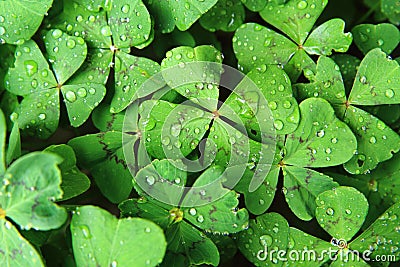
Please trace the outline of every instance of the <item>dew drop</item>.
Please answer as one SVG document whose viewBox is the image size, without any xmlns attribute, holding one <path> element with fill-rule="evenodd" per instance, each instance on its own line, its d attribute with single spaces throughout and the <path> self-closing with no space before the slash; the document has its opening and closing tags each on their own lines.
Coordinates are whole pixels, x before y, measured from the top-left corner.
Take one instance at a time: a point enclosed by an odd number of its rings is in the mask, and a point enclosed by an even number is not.
<svg viewBox="0 0 400 267">
<path fill-rule="evenodd" d="M 264 46 L 266 47 L 270 46 L 272 42 L 272 38 L 271 37 L 267 37 L 264 42 Z"/>
<path fill-rule="evenodd" d="M 38 69 L 38 65 L 37 65 L 36 61 L 32 60 L 27 60 L 23 62 L 25 63 L 24 64 L 26 72 L 29 77 L 35 74 L 36 72 L 37 74 Z"/>
<path fill-rule="evenodd" d="M 326 213 L 326 214 L 330 216 L 334 215 L 334 210 L 331 208 L 327 208 Z"/>
<path fill-rule="evenodd" d="M 45 68 L 44 71 L 43 69 L 41 73 L 42 77 L 47 77 L 48 76 L 48 72 Z"/>
<path fill-rule="evenodd" d="M 275 120 L 274 123 L 274 127 L 278 130 L 282 130 L 284 126 L 283 122 L 280 120 Z"/>
<path fill-rule="evenodd" d="M 280 92 L 284 91 L 285 88 L 284 85 L 282 85 L 282 84 L 278 86 L 278 91 L 282 91 Z"/>
<path fill-rule="evenodd" d="M 37 80 L 35 79 L 34 78 L 31 82 L 31 86 L 34 88 L 37 88 L 38 84 Z"/>
<path fill-rule="evenodd" d="M 200 214 L 197 218 L 197 221 L 201 223 L 204 221 L 204 217 L 201 215 Z"/>
<path fill-rule="evenodd" d="M 317 136 L 319 137 L 323 137 L 325 134 L 324 130 L 321 130 L 317 132 Z"/>
<path fill-rule="evenodd" d="M 302 10 L 306 8 L 308 4 L 306 1 L 302 0 L 303 1 L 299 1 L 297 5 L 298 9 L 301 9 Z"/>
<path fill-rule="evenodd" d="M 177 123 L 175 125 L 174 123 L 171 127 L 171 130 L 170 131 L 172 136 L 178 137 L 181 131 L 181 124 Z"/>
<path fill-rule="evenodd" d="M 87 92 L 85 88 L 80 88 L 81 89 L 78 89 L 77 94 L 79 97 L 83 97 L 82 98 L 87 96 Z"/>
<path fill-rule="evenodd" d="M 377 127 L 379 130 L 383 130 L 387 127 L 386 126 L 383 122 L 379 121 L 377 123 Z"/>
<path fill-rule="evenodd" d="M 362 84 L 366 84 L 367 80 L 366 76 L 362 76 L 360 79 L 360 81 Z"/>
<path fill-rule="evenodd" d="M 163 145 L 169 145 L 170 143 L 170 139 L 167 135 L 166 137 L 163 137 L 161 141 Z"/>
<path fill-rule="evenodd" d="M 130 6 L 126 4 L 127 5 L 123 5 L 121 9 L 122 12 L 126 14 L 129 12 L 130 8 Z"/>
<path fill-rule="evenodd" d="M 68 39 L 67 43 L 67 47 L 71 49 L 72 49 L 76 46 L 76 42 L 72 39 Z"/>
<path fill-rule="evenodd" d="M 346 214 L 350 215 L 351 214 L 351 210 L 350 209 L 346 209 L 345 212 Z"/>
<path fill-rule="evenodd" d="M 197 212 L 198 211 L 194 208 L 191 208 L 189 211 L 190 215 L 195 216 Z"/>
<path fill-rule="evenodd" d="M 338 142 L 338 139 L 336 138 L 332 138 L 331 141 L 334 145 L 335 144 Z"/>
<path fill-rule="evenodd" d="M 376 137 L 372 136 L 369 140 L 369 141 L 371 144 L 375 144 L 377 140 Z"/>
<path fill-rule="evenodd" d="M 66 92 L 65 96 L 68 101 L 72 103 L 76 101 L 76 98 L 77 100 L 75 93 L 73 91 L 70 91 Z"/>
<path fill-rule="evenodd" d="M 286 100 L 285 102 L 284 100 L 283 106 L 284 108 L 289 109 L 291 108 L 291 104 L 290 101 Z"/>
<path fill-rule="evenodd" d="M 385 42 L 381 39 L 380 38 L 377 42 L 379 46 L 382 46 L 384 43 Z"/>
<path fill-rule="evenodd" d="M 272 101 L 268 103 L 269 108 L 272 110 L 276 110 L 277 108 L 277 103 L 274 101 Z"/>
<path fill-rule="evenodd" d="M 155 183 L 155 179 L 154 176 L 147 176 L 146 179 L 147 184 L 151 186 Z"/>
<path fill-rule="evenodd" d="M 97 91 L 93 88 L 90 88 L 89 90 L 89 94 L 94 95 L 96 92 Z"/>
<path fill-rule="evenodd" d="M 80 227 L 83 235 L 86 239 L 90 239 L 92 237 L 88 226 L 84 225 L 81 225 Z"/>
<path fill-rule="evenodd" d="M 111 30 L 109 26 L 107 25 L 105 26 L 103 26 L 100 31 L 102 35 L 108 37 L 106 36 L 111 36 L 112 32 L 111 34 Z"/>
<path fill-rule="evenodd" d="M 40 113 L 42 114 L 38 114 L 40 115 L 38 116 L 40 120 L 45 120 L 46 119 L 46 115 L 44 113 Z"/>
<path fill-rule="evenodd" d="M 395 94 L 393 90 L 391 89 L 387 89 L 385 92 L 385 96 L 389 98 L 393 98 Z"/>
<path fill-rule="evenodd" d="M 273 238 L 269 235 L 263 235 L 259 237 L 260 241 L 260 244 L 265 247 L 266 246 L 271 246 L 273 242 Z"/>
<path fill-rule="evenodd" d="M 56 39 L 61 37 L 62 35 L 62 31 L 58 29 L 56 29 L 52 32 L 52 36 Z"/>
</svg>

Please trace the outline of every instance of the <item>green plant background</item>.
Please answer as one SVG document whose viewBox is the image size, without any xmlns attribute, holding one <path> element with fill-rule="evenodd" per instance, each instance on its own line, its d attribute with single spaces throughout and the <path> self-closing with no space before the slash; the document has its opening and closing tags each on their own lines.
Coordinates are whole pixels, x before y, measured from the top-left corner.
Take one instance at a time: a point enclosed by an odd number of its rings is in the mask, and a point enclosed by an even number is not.
<svg viewBox="0 0 400 267">
<path fill-rule="evenodd" d="M 0 266 L 338 266 L 397 266 L 400 259 L 400 47 L 400 0 L 187 0 L 47 0 L 43 1 L 3 0 L 0 6 Z M 152 189 L 168 182 L 180 186 L 202 186 L 221 176 L 226 178 L 234 174 L 225 172 L 229 159 L 244 158 L 246 163 L 240 182 L 230 190 L 222 180 L 217 186 L 225 195 L 209 204 L 197 207 L 188 205 L 196 195 L 207 197 L 208 192 L 192 190 L 168 195 L 182 205 L 175 206 L 159 202 L 138 186 L 134 179 L 143 179 Z M 318 253 L 331 248 L 346 252 L 369 250 L 373 255 L 394 255 L 396 263 L 330 260 L 326 255 L 321 261 L 280 261 L 276 258 L 261 260 L 255 255 L 266 247 L 270 249 L 295 250 L 313 249 Z M 221 67 L 202 74 L 207 81 L 174 87 L 174 79 L 181 73 L 168 73 L 168 67 L 182 68 L 189 63 L 205 64 L 205 60 Z M 174 167 L 179 157 L 167 157 L 164 149 L 181 152 L 188 160 L 200 159 L 201 140 L 207 137 L 204 160 L 211 166 L 200 172 L 186 172 Z M 225 78 L 221 71 L 223 63 L 245 73 L 246 79 L 237 84 L 234 93 L 217 85 Z M 272 129 L 261 128 L 255 117 L 268 111 L 273 122 Z M 138 117 L 128 132 L 123 125 L 128 106 Z M 127 146 L 133 149 L 137 162 L 132 166 L 123 153 Z M 272 166 L 264 166 L 262 150 L 272 149 Z M 152 83 L 152 90 L 140 91 L 141 86 L 151 77 L 161 73 Z M 264 181 L 255 191 L 248 190 L 253 176 Z M 141 163 L 139 154 L 147 150 L 153 164 Z M 262 141 L 265 136 L 274 142 L 273 148 Z M 258 86 L 259 92 L 250 91 L 249 82 Z M 267 106 L 259 104 L 260 94 L 268 101 Z M 169 136 L 161 135 L 163 127 L 170 127 Z M 180 117 L 174 117 L 174 109 L 180 107 Z M 259 169 L 269 167 L 269 172 L 264 174 Z"/>
</svg>

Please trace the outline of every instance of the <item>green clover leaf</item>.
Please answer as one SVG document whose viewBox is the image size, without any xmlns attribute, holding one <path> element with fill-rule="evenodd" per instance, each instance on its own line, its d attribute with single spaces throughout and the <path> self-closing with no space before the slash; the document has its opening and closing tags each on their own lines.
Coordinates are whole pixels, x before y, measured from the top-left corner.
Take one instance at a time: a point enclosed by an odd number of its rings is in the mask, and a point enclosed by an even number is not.
<svg viewBox="0 0 400 267">
<path fill-rule="evenodd" d="M 6 43 L 20 45 L 31 38 L 38 29 L 45 15 L 52 5 L 53 0 L 35 1 L 15 0 L 7 0 L 5 1 L 1 1 L 0 6 L 0 44 Z"/>
<path fill-rule="evenodd" d="M 294 41 L 299 44 L 303 44 L 307 38 L 308 34 L 311 30 L 319 16 L 327 5 L 327 1 L 307 0 L 309 1 L 298 1 L 290 0 L 283 4 L 276 1 L 268 3 L 264 10 L 260 12 L 261 17 L 270 24 L 279 29 L 290 37 Z M 277 12 L 279 12 L 280 16 L 276 16 Z"/>
<path fill-rule="evenodd" d="M 162 75 L 168 86 L 169 86 L 175 90 L 180 94 L 204 107 L 214 110 L 217 108 L 217 101 L 219 94 L 218 86 L 222 70 L 222 66 L 214 63 L 222 63 L 222 53 L 212 46 L 204 45 L 193 48 L 181 46 L 168 51 L 161 64 Z M 207 81 L 203 83 L 189 81 L 205 80 Z M 177 73 L 177 68 L 181 68 L 181 72 Z M 185 67 L 187 62 L 189 67 Z"/>
<path fill-rule="evenodd" d="M 259 11 L 263 10 L 267 3 L 266 1 L 262 0 L 241 0 L 244 6 L 248 9 L 254 12 L 259 12 Z M 287 2 L 284 0 L 276 0 L 279 1 L 283 1 Z"/>
<path fill-rule="evenodd" d="M 218 192 L 222 197 L 218 199 L 213 199 L 213 193 L 206 190 L 199 189 L 215 180 L 223 174 L 223 169 L 217 166 L 212 166 L 204 171 L 196 180 L 193 185 L 194 188 L 190 189 L 183 198 L 183 188 L 166 187 L 167 180 L 173 185 L 179 184 L 184 185 L 186 181 L 185 173 L 177 168 L 169 160 L 156 161 L 140 170 L 135 177 L 135 181 L 145 181 L 146 184 L 139 184 L 140 187 L 136 186 L 135 187 L 139 193 L 147 198 L 148 192 L 155 193 L 159 199 L 161 194 L 165 194 L 174 203 L 179 203 L 183 207 L 179 208 L 183 218 L 192 224 L 205 231 L 217 233 L 234 233 L 242 230 L 247 227 L 248 217 L 248 212 L 244 209 L 236 210 L 238 203 L 237 196 L 235 192 L 225 188 L 220 185 Z M 209 199 L 209 203 L 199 206 L 193 206 L 199 203 L 197 198 L 200 194 L 203 199 Z M 172 206 L 167 206 L 169 210 L 174 210 Z M 165 207 L 165 203 L 160 205 Z M 154 203 L 160 203 L 158 200 Z"/>
<path fill-rule="evenodd" d="M 68 143 L 74 150 L 77 157 L 78 165 L 90 171 L 94 178 L 95 182 L 104 196 L 114 203 L 118 203 L 127 198 L 132 190 L 133 185 L 131 181 L 132 177 L 130 173 L 123 153 L 122 132 L 114 131 L 108 131 L 96 134 L 92 134 L 75 138 L 69 141 Z M 131 144 L 132 146 L 135 142 L 134 139 Z M 113 180 L 109 178 L 113 176 Z M 136 138 L 136 136 L 131 137 Z"/>
<path fill-rule="evenodd" d="M 399 25 L 400 21 L 400 16 L 397 7 L 400 5 L 398 0 L 382 0 L 381 3 L 381 11 L 387 16 L 390 21 L 391 22 L 396 25 Z"/>
<path fill-rule="evenodd" d="M 216 30 L 220 30 L 228 32 L 235 31 L 243 22 L 245 18 L 245 10 L 240 0 L 220 0 L 206 13 L 198 20 L 201 26 L 210 31 L 215 32 Z"/>
<path fill-rule="evenodd" d="M 155 222 L 164 229 L 168 245 L 168 250 L 175 255 L 183 256 L 189 263 L 194 265 L 209 264 L 217 266 L 219 262 L 219 254 L 216 245 L 206 235 L 184 220 L 182 220 L 182 211 L 173 208 L 168 210 L 169 207 L 163 207 L 153 201 L 142 197 L 139 199 L 132 199 L 122 202 L 119 206 L 122 212 L 123 216 L 139 216 L 151 220 Z M 168 261 L 166 257 L 163 262 Z"/>
<path fill-rule="evenodd" d="M 371 50 L 378 47 L 382 49 L 385 53 L 390 54 L 398 45 L 400 41 L 400 31 L 393 24 L 385 23 L 375 25 L 371 24 L 360 24 L 353 28 L 352 31 L 354 37 L 354 41 L 358 48 L 365 54 L 366 54 Z"/>
<path fill-rule="evenodd" d="M 21 236 L 16 227 L 10 222 L 4 219 L 0 219 L 0 230 L 1 234 L 0 239 L 1 243 L 0 248 L 3 253 L 0 259 L 0 264 L 3 266 L 12 266 L 16 265 L 23 266 L 42 267 L 45 266 L 39 254 L 31 244 Z"/>
<path fill-rule="evenodd" d="M 269 2 L 267 6 L 260 13 L 264 20 L 279 29 L 290 37 L 293 41 L 278 33 L 265 27 L 255 23 L 251 23 L 243 24 L 236 32 L 233 38 L 233 46 L 235 54 L 238 60 L 239 67 L 246 72 L 261 64 L 277 64 L 286 67 L 286 70 L 293 81 L 297 80 L 302 70 L 306 68 L 311 69 L 312 61 L 304 51 L 310 54 L 325 55 L 330 55 L 333 50 L 339 52 L 346 52 L 352 41 L 352 37 L 350 33 L 343 33 L 344 27 L 344 22 L 340 19 L 333 19 L 326 22 L 310 32 L 316 20 L 326 5 L 327 1 L 297 1 L 291 0 L 284 4 Z M 279 12 L 280 16 L 276 16 L 276 12 Z"/>
<path fill-rule="evenodd" d="M 279 213 L 269 213 L 258 216 L 254 219 L 250 220 L 249 229 L 238 234 L 238 247 L 245 257 L 255 265 L 272 266 L 284 266 L 284 262 L 277 259 L 276 254 L 271 258 L 269 253 L 271 249 L 280 250 L 286 250 L 288 246 L 289 226 L 285 218 L 283 218 Z"/>
<path fill-rule="evenodd" d="M 56 165 L 62 161 L 58 156 L 44 152 L 35 152 L 25 155 L 14 162 L 6 170 L 5 138 L 6 140 L 6 125 L 3 113 L 0 109 L 0 123 L 1 127 L 0 136 L 1 147 L 0 152 L 0 176 L 1 180 L 0 197 L 0 236 L 1 242 L 0 249 L 2 256 L 0 259 L 0 263 L 7 266 L 28 264 L 34 266 L 44 266 L 41 257 L 36 251 L 20 234 L 14 225 L 9 221 L 10 219 L 22 229 L 28 230 L 32 228 L 45 231 L 58 228 L 64 223 L 67 218 L 67 214 L 63 208 L 59 207 L 52 202 L 62 197 L 62 192 L 60 188 L 61 178 L 60 172 Z M 12 144 L 18 136 L 13 138 L 13 133 L 10 138 L 9 151 L 15 149 Z"/>
<path fill-rule="evenodd" d="M 111 68 L 114 68 L 115 89 L 110 108 L 110 112 L 114 113 L 118 113 L 123 110 L 138 97 L 137 92 L 141 85 L 160 70 L 159 64 L 149 59 L 142 57 L 137 57 L 129 54 L 131 47 L 138 47 L 142 48 L 151 43 L 151 19 L 146 7 L 141 0 L 133 1 L 99 1 L 95 2 L 89 1 L 65 1 L 64 12 L 49 22 L 52 27 L 58 28 L 72 35 L 81 36 L 88 44 L 89 49 L 88 52 L 90 58 L 100 58 L 89 63 L 88 67 L 98 71 L 85 75 L 88 80 L 99 79 L 104 85 L 109 77 Z M 160 78 L 152 84 L 152 89 L 147 88 L 146 95 L 150 94 L 164 86 L 164 81 Z"/>
<path fill-rule="evenodd" d="M 395 255 L 395 260 L 393 261 L 398 261 L 400 258 L 400 252 L 398 248 L 400 244 L 400 234 L 398 222 L 397 220 L 399 215 L 399 201 L 385 211 L 373 224 L 354 240 L 349 244 L 349 248 L 361 251 L 368 249 L 372 252 L 369 258 L 373 259 L 377 255 Z"/>
<path fill-rule="evenodd" d="M 155 1 L 145 0 L 144 2 L 148 7 L 151 13 L 156 19 L 155 26 L 163 33 L 168 33 L 174 30 L 175 26 L 181 31 L 185 31 L 191 27 L 199 18 L 214 6 L 217 2 L 217 0 L 201 1 L 191 0 L 183 1 Z"/>
<path fill-rule="evenodd" d="M 90 186 L 90 182 L 89 178 L 76 167 L 76 158 L 75 154 L 73 150 L 70 146 L 62 144 L 63 145 L 53 145 L 45 149 L 44 151 L 51 152 L 58 155 L 64 159 L 62 163 L 59 166 L 61 173 L 62 179 L 61 188 L 64 194 L 61 200 L 66 200 L 74 197 L 79 195 L 88 190 Z"/>
<path fill-rule="evenodd" d="M 101 192 L 113 203 L 119 203 L 127 198 L 132 190 L 132 176 L 128 167 L 128 163 L 125 158 L 123 150 L 129 147 L 132 149 L 138 141 L 140 147 L 144 147 L 143 142 L 140 142 L 141 133 L 137 125 L 129 125 L 136 131 L 132 132 L 122 132 L 125 112 L 116 114 L 109 113 L 109 106 L 103 105 L 94 111 L 93 117 L 94 125 L 102 132 L 78 137 L 71 139 L 68 143 L 74 150 L 77 157 L 78 166 L 83 168 L 89 170 Z M 129 141 L 123 143 L 124 138 Z"/>
<path fill-rule="evenodd" d="M 30 134 L 36 134 L 42 138 L 47 138 L 54 132 L 58 125 L 59 117 L 59 98 L 60 90 L 64 97 L 70 121 L 72 126 L 77 127 L 85 122 L 94 108 L 98 105 L 105 95 L 105 90 L 104 85 L 81 80 L 79 76 L 85 73 L 85 69 L 79 69 L 86 57 L 86 45 L 82 38 L 69 36 L 59 30 L 53 30 L 48 32 L 44 38 L 48 59 L 53 69 L 51 70 L 45 58 L 37 45 L 34 41 L 29 41 L 17 48 L 15 54 L 16 56 L 15 67 L 9 70 L 7 84 L 7 88 L 10 92 L 25 97 L 16 111 L 18 125 Z M 72 52 L 72 59 L 68 60 L 69 64 L 66 63 L 66 56 L 71 57 Z M 83 71 L 75 77 L 73 74 L 79 70 Z"/>
<path fill-rule="evenodd" d="M 320 194 L 316 200 L 317 205 L 316 212 L 316 218 L 321 227 L 333 237 L 337 239 L 343 239 L 347 241 L 351 240 L 360 229 L 368 212 L 368 201 L 362 193 L 351 187 L 339 187 L 332 190 L 326 191 Z"/>
<path fill-rule="evenodd" d="M 257 138 L 251 131 L 256 131 L 257 135 L 262 132 L 255 116 L 250 116 L 255 112 L 262 112 L 263 107 L 259 103 L 260 96 L 256 93 L 250 92 L 248 83 L 254 82 L 260 90 L 262 94 L 268 102 L 268 107 L 271 111 L 274 119 L 274 126 L 277 134 L 287 134 L 293 132 L 297 127 L 300 119 L 298 105 L 292 93 L 290 80 L 284 71 L 278 67 L 262 65 L 247 74 L 247 78 L 242 80 L 236 87 L 223 104 L 228 106 L 239 115 L 240 119 L 244 122 L 250 136 Z M 224 105 L 220 110 L 224 112 Z M 267 129 L 263 129 L 265 132 Z"/>
<path fill-rule="evenodd" d="M 399 154 L 395 154 L 393 158 L 378 165 L 378 167 L 369 173 L 361 175 L 352 175 L 350 179 L 346 176 L 337 174 L 329 173 L 334 179 L 342 185 L 351 186 L 359 190 L 367 197 L 370 207 L 368 215 L 364 224 L 364 228 L 369 225 L 387 209 L 392 205 L 400 200 L 400 196 L 398 189 L 400 186 L 400 182 L 397 178 L 399 171 L 399 161 L 400 159 Z"/>
<path fill-rule="evenodd" d="M 355 106 L 364 106 L 388 104 L 395 104 L 399 103 L 399 95 L 395 94 L 395 90 L 399 85 L 400 69 L 398 63 L 387 58 L 385 53 L 378 48 L 370 51 L 363 59 L 358 69 L 351 92 L 347 100 L 342 79 L 339 72 L 339 67 L 330 59 L 321 57 L 318 62 L 317 69 L 320 74 L 317 74 L 315 81 L 309 84 L 298 84 L 294 86 L 299 97 L 303 98 L 320 95 L 330 102 L 336 110 L 337 115 L 345 121 L 356 135 L 357 139 L 357 154 L 344 165 L 348 172 L 358 174 L 365 173 L 375 168 L 377 164 L 391 158 L 400 148 L 398 145 L 399 137 L 395 132 L 382 121 L 365 111 Z M 326 83 L 330 86 L 321 86 Z"/>
<path fill-rule="evenodd" d="M 162 229 L 152 222 L 141 218 L 130 218 L 118 219 L 106 211 L 94 206 L 85 206 L 77 208 L 72 218 L 71 226 L 73 250 L 77 265 L 98 266 L 115 266 L 119 265 L 126 266 L 156 266 L 161 262 L 166 250 L 166 241 Z M 142 253 L 143 249 L 146 251 L 153 251 L 147 255 Z M 126 239 L 127 236 L 132 236 L 132 238 Z"/>
<path fill-rule="evenodd" d="M 347 161 L 352 157 L 357 144 L 356 139 L 348 126 L 337 118 L 332 107 L 325 100 L 317 98 L 310 98 L 303 101 L 299 106 L 301 119 L 298 127 L 293 133 L 286 135 L 284 145 L 281 151 L 277 151 L 270 173 L 266 176 L 264 182 L 258 190 L 254 192 L 244 192 L 246 203 L 252 201 L 251 205 L 246 206 L 250 212 L 257 214 L 261 214 L 269 207 L 275 194 L 280 169 L 282 169 L 284 178 L 283 187 L 282 191 L 289 206 L 296 216 L 303 220 L 310 220 L 314 217 L 315 203 L 315 199 L 320 193 L 338 186 L 330 177 L 308 168 L 326 167 L 338 165 Z M 254 175 L 254 171 L 250 170 L 245 171 Z M 240 191 L 242 192 L 243 188 L 241 183 Z M 346 147 L 340 144 L 346 144 Z"/>
</svg>

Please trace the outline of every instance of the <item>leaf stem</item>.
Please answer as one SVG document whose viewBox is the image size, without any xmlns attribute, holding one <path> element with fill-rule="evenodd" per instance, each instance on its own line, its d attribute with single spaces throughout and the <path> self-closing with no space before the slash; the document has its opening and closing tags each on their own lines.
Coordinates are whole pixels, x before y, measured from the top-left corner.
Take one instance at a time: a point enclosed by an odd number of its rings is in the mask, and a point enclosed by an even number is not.
<svg viewBox="0 0 400 267">
<path fill-rule="evenodd" d="M 355 24 L 360 24 L 366 20 L 380 5 L 380 1 L 377 1 L 374 6 L 371 7 L 368 12 L 367 12 L 358 20 L 357 20 Z"/>
</svg>

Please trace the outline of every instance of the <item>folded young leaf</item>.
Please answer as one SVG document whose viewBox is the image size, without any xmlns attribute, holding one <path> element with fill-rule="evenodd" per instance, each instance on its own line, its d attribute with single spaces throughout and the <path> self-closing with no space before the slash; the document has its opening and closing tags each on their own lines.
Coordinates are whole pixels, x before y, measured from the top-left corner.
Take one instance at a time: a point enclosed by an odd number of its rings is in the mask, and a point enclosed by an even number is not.
<svg viewBox="0 0 400 267">
<path fill-rule="evenodd" d="M 128 164 L 134 164 L 134 162 L 127 162 L 124 155 L 124 146 L 132 148 L 138 139 L 137 134 L 131 135 L 116 131 L 110 131 L 97 134 L 92 134 L 75 138 L 67 142 L 74 150 L 77 157 L 78 165 L 83 168 L 90 170 L 99 189 L 112 203 L 119 203 L 124 200 L 127 199 L 133 187 L 132 180 L 132 176 L 128 168 Z M 123 134 L 128 142 L 123 143 Z"/>
<path fill-rule="evenodd" d="M 168 249 L 175 253 L 179 253 L 185 255 L 190 263 L 190 264 L 197 265 L 207 264 L 208 265 L 218 266 L 220 259 L 218 249 L 214 243 L 205 235 L 197 229 L 184 221 L 173 225 L 166 230 L 166 234 L 168 245 Z"/>
<path fill-rule="evenodd" d="M 64 208 L 59 207 L 51 202 L 62 198 L 63 193 L 60 188 L 61 180 L 60 170 L 58 169 L 57 164 L 61 163 L 61 158 L 53 154 L 42 152 L 33 152 L 22 157 L 17 160 L 9 167 L 4 175 L 2 184 L 0 197 L 1 209 L 5 211 L 5 215 L 11 219 L 23 229 L 28 230 L 32 228 L 39 230 L 46 230 L 55 229 L 61 226 L 68 217 Z"/>
<path fill-rule="evenodd" d="M 51 152 L 58 155 L 63 158 L 62 162 L 59 166 L 61 173 L 62 178 L 62 182 L 60 186 L 63 192 L 63 195 L 61 201 L 69 199 L 79 195 L 83 193 L 88 190 L 90 186 L 90 182 L 89 178 L 76 167 L 76 159 L 75 154 L 73 150 L 70 146 L 62 144 L 63 145 L 53 145 L 48 147 L 43 151 Z"/>
<path fill-rule="evenodd" d="M 21 155 L 21 142 L 19 128 L 17 123 L 14 123 L 10 133 L 8 145 L 6 153 L 6 166 L 9 166 L 12 162 L 14 160 L 20 157 Z M 0 173 L 2 173 L 1 170 Z M 1 121 L 0 124 L 1 126 Z"/>
<path fill-rule="evenodd" d="M 312 83 L 299 83 L 294 85 L 293 87 L 296 94 L 300 99 L 305 99 L 311 97 L 320 97 L 328 101 L 334 108 L 337 113 L 346 102 L 345 90 L 340 70 L 333 60 L 324 56 L 320 56 L 317 62 L 317 66 L 316 73 L 314 77 L 312 77 Z M 338 114 L 340 119 L 345 114 Z"/>
</svg>

